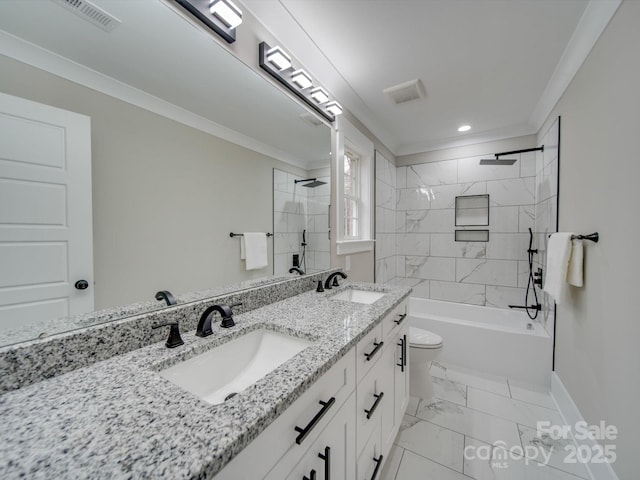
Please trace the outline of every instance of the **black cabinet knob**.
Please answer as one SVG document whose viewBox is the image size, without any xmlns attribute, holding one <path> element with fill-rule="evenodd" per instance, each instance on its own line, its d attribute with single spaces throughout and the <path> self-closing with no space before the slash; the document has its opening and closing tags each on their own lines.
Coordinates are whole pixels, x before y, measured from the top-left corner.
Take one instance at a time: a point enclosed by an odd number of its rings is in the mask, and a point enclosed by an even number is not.
<svg viewBox="0 0 640 480">
<path fill-rule="evenodd" d="M 74 285 L 76 289 L 80 290 L 84 290 L 88 288 L 89 287 L 89 283 L 85 280 L 78 280 Z"/>
</svg>

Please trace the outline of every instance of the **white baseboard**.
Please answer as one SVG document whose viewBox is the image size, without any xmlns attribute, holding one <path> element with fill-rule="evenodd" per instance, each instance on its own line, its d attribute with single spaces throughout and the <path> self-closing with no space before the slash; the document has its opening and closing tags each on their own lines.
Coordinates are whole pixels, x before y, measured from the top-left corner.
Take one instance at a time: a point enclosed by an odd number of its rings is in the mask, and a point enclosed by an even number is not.
<svg viewBox="0 0 640 480">
<path fill-rule="evenodd" d="M 565 424 L 574 427 L 576 423 L 585 421 L 582 415 L 560 379 L 556 372 L 552 372 L 551 379 L 551 395 L 562 417 Z M 590 476 L 591 480 L 619 480 L 610 463 L 586 463 L 585 465 Z M 578 446 L 585 445 L 590 449 L 598 443 L 594 439 L 586 439 L 578 441 L 574 440 Z"/>
</svg>

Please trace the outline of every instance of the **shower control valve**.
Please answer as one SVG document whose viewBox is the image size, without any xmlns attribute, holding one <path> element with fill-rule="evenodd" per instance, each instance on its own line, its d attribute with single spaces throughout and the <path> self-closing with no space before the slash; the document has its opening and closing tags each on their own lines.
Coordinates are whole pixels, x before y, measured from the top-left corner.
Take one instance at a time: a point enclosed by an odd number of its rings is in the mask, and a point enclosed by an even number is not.
<svg viewBox="0 0 640 480">
<path fill-rule="evenodd" d="M 543 284 L 542 276 L 542 272 L 543 272 L 542 268 L 538 267 L 537 272 L 534 272 L 533 277 L 534 275 L 534 284 L 540 286 L 542 289 L 542 282 Z"/>
</svg>

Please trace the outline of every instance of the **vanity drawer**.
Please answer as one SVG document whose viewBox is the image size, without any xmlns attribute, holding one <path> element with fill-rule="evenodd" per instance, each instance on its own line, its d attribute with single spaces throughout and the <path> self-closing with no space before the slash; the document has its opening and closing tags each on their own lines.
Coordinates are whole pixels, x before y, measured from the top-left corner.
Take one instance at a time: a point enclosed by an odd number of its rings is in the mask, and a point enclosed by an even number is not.
<svg viewBox="0 0 640 480">
<path fill-rule="evenodd" d="M 382 325 L 379 324 L 363 338 L 359 342 L 356 347 L 356 362 L 357 382 L 360 382 L 371 368 L 382 355 L 382 351 L 384 347 L 384 343 L 382 339 Z"/>
<path fill-rule="evenodd" d="M 267 475 L 277 463 L 284 462 L 279 467 L 291 470 L 336 414 L 355 388 L 355 350 L 351 349 L 343 358 L 318 380 L 275 420 L 254 440 L 215 476 L 215 480 L 252 480 L 272 477 Z"/>
<path fill-rule="evenodd" d="M 380 426 L 378 422 L 377 427 L 368 439 L 363 450 L 358 458 L 357 465 L 357 480 L 379 480 L 381 477 L 384 459 L 381 448 L 381 443 Z"/>
<path fill-rule="evenodd" d="M 408 302 L 404 301 L 393 310 L 390 314 L 386 316 L 382 323 L 383 333 L 383 338 L 387 338 L 390 334 L 392 332 L 396 331 L 408 321 L 407 316 L 407 303 Z"/>
<path fill-rule="evenodd" d="M 355 394 L 352 394 L 318 438 L 310 447 L 296 466 L 291 471 L 283 466 L 284 461 L 277 464 L 265 480 L 301 480 L 305 477 L 311 478 L 311 472 L 315 470 L 317 480 L 325 479 L 338 480 L 351 480 L 355 477 L 356 465 L 355 438 L 355 421 L 353 413 L 355 409 Z"/>
<path fill-rule="evenodd" d="M 360 454 L 371 434 L 376 428 L 380 431 L 381 417 L 382 413 L 389 402 L 393 402 L 393 391 L 383 390 L 385 372 L 381 368 L 383 365 L 382 361 L 376 363 L 376 366 L 370 370 L 362 381 L 357 385 L 357 406 L 356 410 L 357 444 L 356 452 Z M 387 355 L 388 346 L 380 355 Z"/>
</svg>

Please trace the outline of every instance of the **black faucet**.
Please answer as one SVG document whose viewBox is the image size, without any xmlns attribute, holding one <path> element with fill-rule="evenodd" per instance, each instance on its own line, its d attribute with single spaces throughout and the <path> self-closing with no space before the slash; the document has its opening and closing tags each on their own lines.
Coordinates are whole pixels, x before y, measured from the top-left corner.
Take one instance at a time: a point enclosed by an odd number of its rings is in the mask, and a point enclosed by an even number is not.
<svg viewBox="0 0 640 480">
<path fill-rule="evenodd" d="M 206 309 L 203 313 L 199 321 L 197 328 L 196 335 L 202 337 L 210 336 L 213 332 L 212 327 L 212 320 L 215 313 L 216 312 L 220 313 L 222 320 L 220 326 L 224 328 L 229 328 L 235 326 L 235 323 L 233 319 L 233 313 L 230 306 L 223 304 L 219 305 L 214 305 Z M 231 306 L 235 307 L 243 303 L 238 303 Z"/>
<path fill-rule="evenodd" d="M 177 302 L 175 298 L 169 291 L 165 290 L 166 291 L 158 291 L 155 295 L 155 299 L 162 302 L 164 299 L 169 306 L 177 304 Z"/>
<path fill-rule="evenodd" d="M 331 289 L 333 285 L 334 286 L 339 286 L 338 279 L 337 281 L 337 276 L 341 276 L 344 279 L 348 278 L 346 274 L 340 271 L 338 271 L 329 275 L 325 282 L 324 287 L 326 289 Z"/>
<path fill-rule="evenodd" d="M 289 273 L 293 273 L 294 271 L 298 273 L 300 275 L 304 275 L 304 273 L 300 268 L 296 267 L 293 267 L 289 269 Z"/>
</svg>

